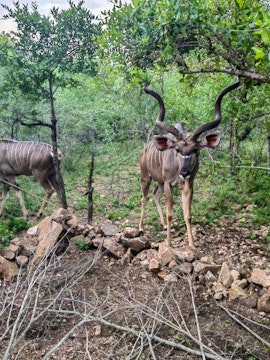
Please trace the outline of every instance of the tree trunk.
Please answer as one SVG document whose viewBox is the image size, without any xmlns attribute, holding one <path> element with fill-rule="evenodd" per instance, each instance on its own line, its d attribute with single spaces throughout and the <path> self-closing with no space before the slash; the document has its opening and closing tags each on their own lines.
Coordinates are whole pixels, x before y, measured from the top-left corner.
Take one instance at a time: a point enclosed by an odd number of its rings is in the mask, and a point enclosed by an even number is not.
<svg viewBox="0 0 270 360">
<path fill-rule="evenodd" d="M 52 73 L 50 73 L 49 78 L 50 103 L 51 109 L 51 125 L 52 135 L 51 135 L 53 150 L 53 162 L 55 167 L 56 175 L 59 187 L 59 194 L 58 194 L 61 205 L 64 209 L 67 209 L 67 203 L 66 199 L 65 188 L 63 178 L 60 169 L 60 162 L 58 158 L 57 133 L 57 121 L 55 113 L 54 103 L 54 99 L 52 87 Z"/>
<path fill-rule="evenodd" d="M 88 189 L 87 193 L 88 197 L 88 224 L 92 224 L 93 214 L 93 185 L 92 187 L 93 180 L 94 162 L 94 157 L 92 154 L 91 159 L 89 175 L 88 184 Z"/>
</svg>

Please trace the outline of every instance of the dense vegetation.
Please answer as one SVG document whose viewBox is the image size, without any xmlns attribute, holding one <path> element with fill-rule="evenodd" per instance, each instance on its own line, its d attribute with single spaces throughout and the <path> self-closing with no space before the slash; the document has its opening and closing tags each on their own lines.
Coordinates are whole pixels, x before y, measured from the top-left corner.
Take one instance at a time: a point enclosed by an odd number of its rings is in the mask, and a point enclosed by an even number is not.
<svg viewBox="0 0 270 360">
<path fill-rule="evenodd" d="M 166 121 L 173 124 L 183 119 L 189 129 L 212 119 L 215 99 L 220 90 L 239 76 L 243 85 L 223 100 L 222 145 L 214 152 L 202 151 L 201 156 L 201 168 L 196 179 L 193 211 L 195 223 L 210 224 L 223 216 L 236 216 L 246 225 L 253 227 L 268 225 L 270 220 L 269 171 L 270 134 L 269 107 L 270 20 L 267 1 L 183 1 L 169 0 L 133 1 L 128 5 L 119 4 L 116 0 L 114 10 L 103 14 L 104 28 L 80 2 L 78 6 L 69 0 L 70 10 L 60 11 L 54 8 L 48 17 L 39 15 L 37 6 L 29 8 L 18 3 L 12 8 L 6 7 L 8 16 L 15 19 L 18 25 L 17 33 L 0 35 L 0 95 L 0 136 L 20 140 L 36 140 L 50 142 L 60 147 L 64 155 L 62 169 L 68 206 L 86 215 L 87 203 L 86 190 L 90 158 L 95 155 L 94 186 L 94 218 L 106 217 L 121 224 L 137 225 L 140 209 L 140 192 L 138 163 L 140 149 L 156 130 L 154 124 L 158 109 L 156 103 L 144 94 L 141 86 L 146 82 L 151 82 L 151 87 L 163 95 L 166 106 Z M 26 205 L 33 215 L 39 206 L 36 196 L 42 196 L 42 188 L 31 179 L 20 179 L 20 186 L 26 190 Z M 10 217 L 18 218 L 22 215 L 12 194 L 5 210 L 5 219 L 0 222 L 0 237 L 5 240 L 14 234 L 6 220 Z M 159 228 L 154 206 L 149 205 L 148 224 L 156 224 L 157 234 Z M 174 207 L 178 217 L 182 217 L 181 207 Z M 180 228 L 177 221 L 173 226 Z"/>
</svg>

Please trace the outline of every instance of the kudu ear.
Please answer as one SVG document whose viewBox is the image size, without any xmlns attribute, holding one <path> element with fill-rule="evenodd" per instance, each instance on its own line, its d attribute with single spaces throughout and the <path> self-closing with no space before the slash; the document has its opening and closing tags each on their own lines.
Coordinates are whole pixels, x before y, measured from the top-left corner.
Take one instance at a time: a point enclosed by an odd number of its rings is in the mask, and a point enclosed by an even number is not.
<svg viewBox="0 0 270 360">
<path fill-rule="evenodd" d="M 207 147 L 213 149 L 217 147 L 219 145 L 221 137 L 221 133 L 218 131 L 214 132 L 207 134 L 201 139 L 201 148 Z"/>
<path fill-rule="evenodd" d="M 175 146 L 175 142 L 171 139 L 165 136 L 161 136 L 155 135 L 153 138 L 154 145 L 155 145 L 158 150 L 163 151 L 170 148 L 174 148 Z"/>
</svg>

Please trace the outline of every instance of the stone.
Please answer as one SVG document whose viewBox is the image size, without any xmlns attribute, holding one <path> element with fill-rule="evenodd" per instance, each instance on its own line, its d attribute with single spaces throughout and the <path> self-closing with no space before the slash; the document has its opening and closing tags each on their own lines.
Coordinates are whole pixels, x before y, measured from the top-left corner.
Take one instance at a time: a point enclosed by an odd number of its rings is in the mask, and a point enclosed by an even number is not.
<svg viewBox="0 0 270 360">
<path fill-rule="evenodd" d="M 242 279 L 240 280 L 235 280 L 232 285 L 238 286 L 239 287 L 243 289 L 248 285 L 248 283 L 247 279 Z"/>
<path fill-rule="evenodd" d="M 52 214 L 52 219 L 58 223 L 60 224 L 63 223 L 71 217 L 73 215 L 67 209 L 59 208 Z"/>
<path fill-rule="evenodd" d="M 62 233 L 63 233 L 63 229 L 61 225 L 51 219 L 53 218 L 49 216 L 45 218 L 38 224 L 39 233 L 38 231 L 38 244 L 36 248 L 34 256 L 30 261 L 31 264 L 34 264 L 38 262 L 50 253 L 55 245 L 58 241 Z"/>
<path fill-rule="evenodd" d="M 172 283 L 178 282 L 178 279 L 176 275 L 172 273 L 170 275 L 169 273 L 166 277 L 165 275 L 164 282 L 174 282 Z"/>
<path fill-rule="evenodd" d="M 206 272 L 211 271 L 214 275 L 217 274 L 221 267 L 220 265 L 210 264 L 206 264 L 199 262 L 194 266 L 194 272 L 197 273 L 208 273 Z"/>
<path fill-rule="evenodd" d="M 227 263 L 225 262 L 223 262 L 218 278 L 218 282 L 219 280 L 227 289 L 230 288 L 231 285 L 233 281 L 233 278 L 232 278 L 230 269 Z"/>
<path fill-rule="evenodd" d="M 158 274 L 158 278 L 164 281 L 165 278 L 169 275 L 170 275 L 170 272 L 169 271 L 165 269 L 166 270 L 162 270 L 159 272 L 158 272 L 157 276 Z"/>
<path fill-rule="evenodd" d="M 75 228 L 78 226 L 78 220 L 76 216 L 74 215 L 72 215 L 68 218 L 70 219 L 67 219 L 65 223 L 70 227 Z"/>
<path fill-rule="evenodd" d="M 101 230 L 105 237 L 106 236 L 113 236 L 120 232 L 119 228 L 115 225 L 110 222 L 111 221 L 106 221 L 100 226 Z"/>
<path fill-rule="evenodd" d="M 249 308 L 256 308 L 257 306 L 258 297 L 253 295 L 248 295 L 244 297 L 239 297 L 238 302 L 243 305 Z"/>
<path fill-rule="evenodd" d="M 212 289 L 214 292 L 214 297 L 216 300 L 220 300 L 224 297 L 227 297 L 228 293 L 228 291 L 225 286 L 221 283 L 217 281 L 213 283 Z"/>
<path fill-rule="evenodd" d="M 5 280 L 9 280 L 13 277 L 18 275 L 19 271 L 19 269 L 16 263 L 13 261 L 8 260 L 0 256 L 0 279 Z"/>
<path fill-rule="evenodd" d="M 168 245 L 164 242 L 163 242 L 159 244 L 158 253 L 158 260 L 161 265 L 161 266 L 165 266 L 169 264 L 171 260 L 173 260 L 174 253 L 173 252 L 171 248 L 167 246 Z"/>
<path fill-rule="evenodd" d="M 149 261 L 149 270 L 155 272 L 160 270 L 161 266 L 157 259 L 153 258 Z"/>
<path fill-rule="evenodd" d="M 150 243 L 149 239 L 145 236 L 140 236 L 142 237 L 127 238 L 123 237 L 122 236 L 121 241 L 123 245 L 124 246 L 138 253 L 139 252 L 145 249 L 150 248 Z"/>
<path fill-rule="evenodd" d="M 128 238 L 136 238 L 140 236 L 140 232 L 138 228 L 128 227 L 126 227 L 123 231 L 123 237 Z"/>
<path fill-rule="evenodd" d="M 120 260 L 120 263 L 123 265 L 129 265 L 127 264 L 131 263 L 133 257 L 131 251 L 131 249 L 128 249 L 125 254 L 124 254 Z"/>
<path fill-rule="evenodd" d="M 114 237 L 107 237 L 103 238 L 102 246 L 107 250 L 114 256 L 119 259 L 125 254 L 126 250 L 121 244 L 117 243 L 117 242 Z"/>
<path fill-rule="evenodd" d="M 191 274 L 193 269 L 193 267 L 192 263 L 186 262 L 184 262 L 180 264 L 179 263 L 176 269 L 175 270 L 179 275 L 179 273 L 186 274 Z"/>
<path fill-rule="evenodd" d="M 16 256 L 16 262 L 19 267 L 22 267 L 28 264 L 29 260 L 29 258 L 28 257 L 23 255 L 18 255 L 20 256 Z"/>
<path fill-rule="evenodd" d="M 27 231 L 27 236 L 31 237 L 35 237 L 38 236 L 39 229 L 38 225 L 34 225 L 36 226 L 30 227 Z"/>
<path fill-rule="evenodd" d="M 21 239 L 17 237 L 17 238 L 12 239 L 10 242 L 10 244 L 11 244 L 15 245 L 20 246 L 21 242 Z"/>
<path fill-rule="evenodd" d="M 266 270 L 263 270 L 258 268 L 254 268 L 252 272 L 250 277 L 250 281 L 256 284 L 266 288 L 270 287 L 270 272 Z"/>
<path fill-rule="evenodd" d="M 233 279 L 233 281 L 239 280 L 240 278 L 240 272 L 234 269 L 232 270 L 231 271 L 231 275 Z"/>
<path fill-rule="evenodd" d="M 16 254 L 17 254 L 20 248 L 20 245 L 17 245 L 10 243 L 7 249 L 8 250 L 9 250 L 15 253 Z"/>
<path fill-rule="evenodd" d="M 257 306 L 258 311 L 268 313 L 270 313 L 270 288 L 268 288 L 267 292 L 258 299 Z"/>
<path fill-rule="evenodd" d="M 177 259 L 180 261 L 182 261 L 193 262 L 195 258 L 195 253 L 193 250 L 186 246 L 176 249 L 172 249 L 173 252 L 176 259 Z"/>
<path fill-rule="evenodd" d="M 211 283 L 212 281 L 212 283 L 216 281 L 217 280 L 214 274 L 213 274 L 209 269 L 205 275 L 205 277 L 206 281 Z"/>
<path fill-rule="evenodd" d="M 230 287 L 229 292 L 229 300 L 233 300 L 238 298 L 241 297 L 246 297 L 247 295 L 246 291 L 242 288 L 234 284 Z"/>
<path fill-rule="evenodd" d="M 1 256 L 6 259 L 9 260 L 14 260 L 16 255 L 17 254 L 13 251 L 6 249 L 1 249 L 0 252 L 0 256 Z"/>
</svg>

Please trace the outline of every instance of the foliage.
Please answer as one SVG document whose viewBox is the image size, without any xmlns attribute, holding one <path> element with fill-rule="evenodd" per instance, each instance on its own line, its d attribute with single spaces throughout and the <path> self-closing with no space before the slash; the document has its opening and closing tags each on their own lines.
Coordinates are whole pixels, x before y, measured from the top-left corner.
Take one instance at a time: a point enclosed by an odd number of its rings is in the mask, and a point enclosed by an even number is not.
<svg viewBox="0 0 270 360">
<path fill-rule="evenodd" d="M 4 221 L 0 220 L 0 248 L 5 247 L 6 247 L 11 239 L 14 238 L 16 233 L 22 230 L 27 229 L 28 225 L 27 221 L 24 219 L 17 218 L 13 217 L 11 217 L 6 221 Z"/>
<path fill-rule="evenodd" d="M 198 0 L 194 1 L 160 0 L 133 0 L 130 4 L 122 6 L 115 0 L 113 10 L 107 13 L 103 44 L 107 42 L 107 55 L 112 54 L 112 60 L 125 65 L 125 70 L 133 75 L 136 69 L 146 70 L 151 67 L 162 70 L 175 63 L 183 74 L 189 74 L 199 72 L 221 72 L 242 76 L 250 80 L 255 80 L 261 83 L 270 83 L 266 70 L 269 65 L 269 17 L 267 10 L 261 2 L 252 0 L 208 1 Z M 191 51 L 197 58 L 197 66 L 192 65 L 186 57 Z M 208 62 L 203 66 L 199 65 L 204 54 L 208 57 Z"/>
<path fill-rule="evenodd" d="M 56 6 L 52 8 L 49 16 L 41 15 L 38 11 L 37 4 L 33 2 L 31 11 L 27 5 L 22 5 L 18 2 L 14 4 L 15 9 L 6 5 L 2 5 L 7 12 L 4 18 L 11 18 L 15 20 L 17 24 L 17 31 L 12 32 L 9 41 L 12 46 L 2 59 L 2 65 L 6 66 L 8 83 L 4 85 L 11 84 L 13 89 L 19 88 L 22 92 L 35 99 L 45 98 L 50 100 L 50 95 L 49 80 L 51 75 L 54 86 L 53 93 L 58 87 L 75 86 L 76 80 L 72 75 L 73 72 L 86 72 L 91 73 L 95 72 L 96 62 L 94 58 L 95 47 L 93 39 L 99 32 L 99 25 L 93 23 L 94 17 L 88 10 L 83 7 L 83 3 L 81 0 L 77 5 L 71 0 L 69 2 L 70 9 L 60 11 Z"/>
</svg>

